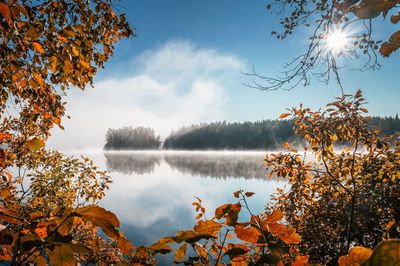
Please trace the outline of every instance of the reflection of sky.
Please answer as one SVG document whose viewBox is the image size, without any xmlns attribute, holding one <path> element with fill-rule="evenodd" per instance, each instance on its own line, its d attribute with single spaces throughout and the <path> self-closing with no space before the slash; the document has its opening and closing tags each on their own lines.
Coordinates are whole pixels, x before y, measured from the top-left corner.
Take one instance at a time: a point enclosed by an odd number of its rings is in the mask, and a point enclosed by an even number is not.
<svg viewBox="0 0 400 266">
<path fill-rule="evenodd" d="M 188 230 L 193 229 L 195 213 L 192 204 L 196 196 L 202 199 L 203 205 L 206 209 L 208 218 L 212 218 L 216 207 L 229 202 L 236 202 L 232 193 L 240 189 L 257 193 L 247 200 L 252 210 L 258 212 L 263 210 L 270 194 L 275 192 L 278 186 L 282 187 L 284 182 L 271 179 L 258 179 L 228 178 L 224 179 L 216 178 L 206 178 L 188 173 L 181 173 L 178 168 L 172 168 L 163 160 L 155 165 L 154 169 L 151 173 L 139 174 L 133 173 L 129 175 L 117 172 L 110 173 L 114 181 L 101 204 L 105 208 L 115 213 L 118 217 L 125 235 L 136 245 L 150 245 L 162 237 L 175 234 L 180 230 Z M 105 168 L 106 160 L 103 153 L 89 155 L 100 168 Z M 167 265 L 171 263 L 163 262 Z"/>
</svg>

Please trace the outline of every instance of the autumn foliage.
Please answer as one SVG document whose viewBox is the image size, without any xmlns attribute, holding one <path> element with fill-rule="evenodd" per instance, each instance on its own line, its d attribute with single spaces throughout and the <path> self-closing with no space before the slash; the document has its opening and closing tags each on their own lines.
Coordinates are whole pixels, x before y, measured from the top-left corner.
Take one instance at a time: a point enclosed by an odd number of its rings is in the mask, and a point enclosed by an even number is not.
<svg viewBox="0 0 400 266">
<path fill-rule="evenodd" d="M 400 195 L 399 178 L 400 160 L 400 143 L 397 136 L 379 136 L 379 131 L 368 124 L 370 117 L 366 116 L 365 100 L 360 90 L 354 95 L 344 95 L 328 105 L 325 111 L 312 111 L 304 107 L 290 109 L 288 113 L 281 114 L 281 118 L 292 117 L 297 135 L 308 144 L 301 153 L 289 144 L 285 144 L 287 151 L 275 154 L 267 154 L 264 161 L 271 175 L 287 179 L 289 189 L 279 189 L 272 197 L 272 205 L 267 205 L 262 213 L 252 213 L 245 198 L 250 197 L 255 193 L 238 191 L 233 195 L 240 200 L 235 203 L 225 204 L 215 209 L 215 217 L 208 219 L 204 218 L 206 213 L 199 200 L 193 204 L 198 212 L 197 223 L 192 230 L 179 232 L 174 236 L 164 238 L 152 246 L 152 250 L 163 254 L 174 251 L 168 244 L 172 243 L 181 245 L 175 252 L 175 261 L 188 264 L 209 265 L 299 265 L 338 265 L 394 265 L 400 261 L 399 218 Z M 183 261 L 188 245 L 192 247 L 196 254 Z M 248 217 L 244 222 L 240 217 Z M 240 215 L 245 209 L 246 215 Z"/>
<path fill-rule="evenodd" d="M 4 264 L 23 265 L 30 263 L 60 265 L 74 265 L 78 260 L 84 263 L 118 263 L 123 254 L 128 254 L 132 247 L 118 230 L 119 222 L 115 215 L 96 205 L 103 196 L 111 180 L 106 173 L 98 170 L 88 158 L 77 159 L 53 151 L 47 151 L 44 146 L 50 130 L 55 124 L 61 127 L 61 120 L 65 110 L 62 98 L 72 85 L 83 90 L 87 84 L 91 84 L 98 68 L 103 66 L 112 54 L 115 42 L 122 37 L 132 37 L 133 33 L 123 15 L 119 15 L 113 10 L 112 1 L 105 0 L 83 1 L 0 1 L 0 90 L 0 172 L 2 181 L 0 185 L 0 259 Z M 100 229 L 108 237 L 101 237 L 96 231 Z"/>
<path fill-rule="evenodd" d="M 148 265 L 157 263 L 155 256 L 174 252 L 174 262 L 192 265 L 304 265 L 308 263 L 322 263 L 346 265 L 390 265 L 399 259 L 399 239 L 400 196 L 399 192 L 400 146 L 398 136 L 382 137 L 368 125 L 368 118 L 362 115 L 367 112 L 360 90 L 353 96 L 345 95 L 329 105 L 327 110 L 314 112 L 306 108 L 294 108 L 280 118 L 292 116 L 297 132 L 309 145 L 303 154 L 286 144 L 288 152 L 268 155 L 263 161 L 273 175 L 288 179 L 289 187 L 287 191 L 279 190 L 265 210 L 254 213 L 248 205 L 246 199 L 253 196 L 252 192 L 238 191 L 234 193 L 237 202 L 224 204 L 216 209 L 213 217 L 208 218 L 199 198 L 194 204 L 197 221 L 193 229 L 180 231 L 176 235 L 164 237 L 149 247 L 133 247 L 119 230 L 120 224 L 116 216 L 98 205 L 111 181 L 107 173 L 98 169 L 89 158 L 75 158 L 44 149 L 51 127 L 57 125 L 62 128 L 61 121 L 65 111 L 63 97 L 71 86 L 83 89 L 92 84 L 94 75 L 113 54 L 114 45 L 120 38 L 134 35 L 123 14 L 116 14 L 111 0 L 60 0 L 56 1 L 0 0 L 0 144 L 0 263 L 14 265 L 94 265 Z M 388 55 L 399 47 L 382 47 L 388 51 Z M 322 11 L 327 1 L 315 3 Z M 393 16 L 390 21 L 397 24 L 399 16 Z M 363 0 L 360 7 L 371 2 Z M 396 32 L 391 38 L 397 43 Z M 399 3 L 393 0 L 386 3 Z"/>
</svg>

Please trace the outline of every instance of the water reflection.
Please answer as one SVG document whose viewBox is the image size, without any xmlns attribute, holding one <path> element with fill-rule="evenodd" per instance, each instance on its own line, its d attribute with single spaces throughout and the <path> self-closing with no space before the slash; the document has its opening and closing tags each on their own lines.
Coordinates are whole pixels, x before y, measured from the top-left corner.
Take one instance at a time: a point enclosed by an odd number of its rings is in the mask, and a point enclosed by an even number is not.
<svg viewBox="0 0 400 266">
<path fill-rule="evenodd" d="M 228 178 L 263 179 L 268 176 L 265 167 L 262 162 L 265 154 L 261 152 L 254 153 L 226 152 L 166 152 L 156 151 L 152 152 L 138 151 L 133 152 L 105 152 L 107 170 L 111 172 L 117 172 L 128 175 L 134 174 L 149 174 L 153 172 L 156 166 L 165 161 L 171 168 L 185 174 L 195 176 L 218 178 L 226 179 Z"/>
<path fill-rule="evenodd" d="M 111 172 L 118 172 L 126 175 L 130 175 L 134 173 L 141 175 L 145 174 L 149 174 L 153 172 L 156 165 L 159 165 L 162 158 L 162 154 L 153 154 L 145 153 L 141 154 L 135 153 L 108 153 L 108 152 L 104 154 L 106 159 L 106 168 Z"/>
<path fill-rule="evenodd" d="M 215 209 L 223 204 L 236 202 L 233 192 L 240 189 L 257 193 L 247 201 L 253 211 L 262 211 L 271 194 L 275 192 L 278 187 L 282 189 L 285 184 L 283 180 L 264 178 L 268 176 L 262 164 L 262 160 L 265 156 L 265 152 L 182 152 L 160 151 L 137 151 L 133 152 L 113 152 L 86 154 L 102 169 L 107 168 L 111 173 L 114 182 L 110 185 L 110 190 L 106 192 L 106 196 L 100 203 L 102 207 L 115 213 L 121 222 L 121 229 L 134 245 L 150 245 L 163 237 L 176 234 L 177 231 L 192 229 L 196 221 L 194 218 L 197 214 L 192 204 L 196 197 L 202 198 L 207 217 L 213 217 Z M 160 258 L 159 265 L 173 265 L 173 253 L 170 257 L 166 256 Z"/>
</svg>

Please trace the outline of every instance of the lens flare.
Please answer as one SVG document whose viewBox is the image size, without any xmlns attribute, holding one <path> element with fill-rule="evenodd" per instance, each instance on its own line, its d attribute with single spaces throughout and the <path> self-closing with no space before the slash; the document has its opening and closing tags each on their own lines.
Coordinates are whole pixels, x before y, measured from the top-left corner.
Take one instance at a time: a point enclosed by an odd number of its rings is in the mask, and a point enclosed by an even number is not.
<svg viewBox="0 0 400 266">
<path fill-rule="evenodd" d="M 345 49 L 348 43 L 348 38 L 347 33 L 341 30 L 337 30 L 333 31 L 326 36 L 326 43 L 328 48 L 332 50 L 340 50 Z"/>
</svg>

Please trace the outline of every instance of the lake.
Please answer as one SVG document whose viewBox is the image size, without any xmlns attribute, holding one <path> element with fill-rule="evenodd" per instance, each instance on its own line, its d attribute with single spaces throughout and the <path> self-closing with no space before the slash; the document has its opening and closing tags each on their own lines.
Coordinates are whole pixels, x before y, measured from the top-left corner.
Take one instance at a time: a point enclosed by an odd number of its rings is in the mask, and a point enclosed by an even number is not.
<svg viewBox="0 0 400 266">
<path fill-rule="evenodd" d="M 250 207 L 257 212 L 263 211 L 264 207 L 270 196 L 279 187 L 283 187 L 287 182 L 273 178 L 269 178 L 263 160 L 267 152 L 248 152 L 208 151 L 204 152 L 180 151 L 132 151 L 128 152 L 94 152 L 82 154 L 93 160 L 100 169 L 107 169 L 114 180 L 100 205 L 116 214 L 121 222 L 121 229 L 134 245 L 150 245 L 165 236 L 174 235 L 177 231 L 193 229 L 196 214 L 192 205 L 196 197 L 202 199 L 208 219 L 213 217 L 215 208 L 229 202 L 236 202 L 233 193 L 241 188 L 246 192 L 255 192 L 256 194 L 248 200 Z M 160 258 L 160 265 L 171 265 L 173 260 L 169 257 Z"/>
</svg>

